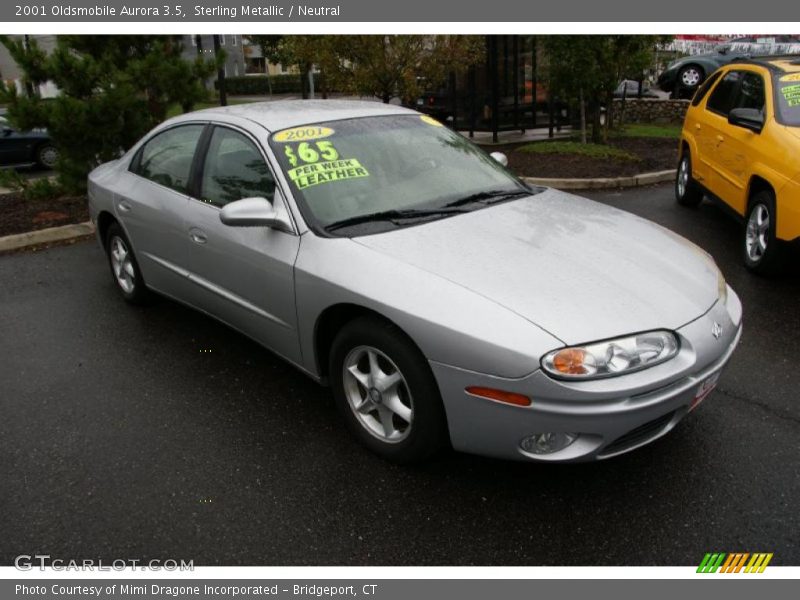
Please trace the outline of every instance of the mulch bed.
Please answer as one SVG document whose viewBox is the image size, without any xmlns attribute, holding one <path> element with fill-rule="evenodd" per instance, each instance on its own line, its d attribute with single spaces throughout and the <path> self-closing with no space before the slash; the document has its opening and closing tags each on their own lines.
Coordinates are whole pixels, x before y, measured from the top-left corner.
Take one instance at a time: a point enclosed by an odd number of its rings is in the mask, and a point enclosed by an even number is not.
<svg viewBox="0 0 800 600">
<path fill-rule="evenodd" d="M 560 178 L 607 178 L 631 176 L 643 173 L 672 169 L 676 168 L 678 140 L 666 138 L 613 138 L 608 144 L 622 149 L 639 158 L 637 161 L 613 158 L 596 158 L 579 155 L 516 152 L 516 148 L 525 144 L 511 144 L 492 146 L 486 145 L 481 147 L 488 152 L 498 151 L 505 153 L 509 160 L 509 168 L 519 175 L 531 177 Z"/>
<path fill-rule="evenodd" d="M 612 158 L 594 158 L 580 155 L 528 153 L 515 151 L 521 144 L 509 144 L 483 147 L 487 152 L 500 151 L 508 156 L 510 169 L 519 175 L 533 177 L 570 178 L 620 177 L 675 168 L 677 160 L 677 140 L 661 138 L 614 138 L 609 143 L 638 157 L 636 161 Z M 35 230 L 87 221 L 89 218 L 85 196 L 71 196 L 54 199 L 26 200 L 18 193 L 0 195 L 0 237 Z"/>
<path fill-rule="evenodd" d="M 18 193 L 0 195 L 0 237 L 19 233 L 82 222 L 89 220 L 86 196 L 70 196 L 54 199 L 26 200 Z"/>
</svg>

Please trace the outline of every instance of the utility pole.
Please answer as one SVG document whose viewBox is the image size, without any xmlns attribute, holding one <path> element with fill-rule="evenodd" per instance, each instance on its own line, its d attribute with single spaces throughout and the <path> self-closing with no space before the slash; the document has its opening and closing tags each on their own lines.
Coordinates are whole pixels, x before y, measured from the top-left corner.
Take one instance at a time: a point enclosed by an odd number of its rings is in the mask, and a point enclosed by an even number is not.
<svg viewBox="0 0 800 600">
<path fill-rule="evenodd" d="M 217 80 L 219 95 L 219 100 L 220 106 L 227 106 L 227 100 L 225 76 L 224 64 L 219 66 L 217 73 Z M 215 60 L 219 53 L 221 46 L 219 36 L 215 34 L 213 37 L 213 43 L 215 55 Z"/>
</svg>

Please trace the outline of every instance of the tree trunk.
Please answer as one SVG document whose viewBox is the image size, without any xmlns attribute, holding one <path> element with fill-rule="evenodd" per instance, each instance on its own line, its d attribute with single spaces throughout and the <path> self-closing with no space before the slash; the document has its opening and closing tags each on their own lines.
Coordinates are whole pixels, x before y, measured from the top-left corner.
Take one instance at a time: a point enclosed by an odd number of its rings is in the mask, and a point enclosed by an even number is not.
<svg viewBox="0 0 800 600">
<path fill-rule="evenodd" d="M 595 97 L 590 104 L 590 109 L 592 121 L 592 143 L 598 144 L 601 143 L 601 118 L 600 103 Z"/>
<path fill-rule="evenodd" d="M 583 92 L 583 88 L 580 88 L 580 94 L 579 98 L 580 104 L 580 116 L 581 138 L 581 143 L 586 145 L 587 141 L 587 134 L 586 111 L 586 105 Z"/>
<path fill-rule="evenodd" d="M 605 121 L 603 131 L 603 143 L 607 143 L 610 129 L 613 122 L 614 115 L 613 102 L 613 92 L 609 91 L 606 95 L 606 110 Z"/>
<path fill-rule="evenodd" d="M 222 107 L 227 105 L 227 97 L 224 65 L 222 65 L 218 68 L 217 77 L 219 97 L 219 103 Z M 219 54 L 221 47 L 219 35 L 213 35 L 213 45 L 215 54 L 215 58 Z"/>
</svg>

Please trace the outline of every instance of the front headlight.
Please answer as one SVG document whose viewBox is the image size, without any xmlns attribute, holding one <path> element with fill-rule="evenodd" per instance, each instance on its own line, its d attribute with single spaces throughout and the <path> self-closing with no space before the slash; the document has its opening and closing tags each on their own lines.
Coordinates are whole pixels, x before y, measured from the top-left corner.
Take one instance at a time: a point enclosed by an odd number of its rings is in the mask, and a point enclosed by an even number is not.
<svg viewBox="0 0 800 600">
<path fill-rule="evenodd" d="M 677 354 L 679 347 L 678 340 L 674 334 L 668 331 L 658 330 L 601 342 L 555 350 L 545 355 L 541 362 L 543 369 L 551 375 L 557 378 L 575 380 L 589 380 L 626 374 L 653 366 L 668 360 Z"/>
<path fill-rule="evenodd" d="M 727 303 L 727 284 L 721 271 L 718 271 L 718 296 L 719 300 L 723 305 Z"/>
</svg>

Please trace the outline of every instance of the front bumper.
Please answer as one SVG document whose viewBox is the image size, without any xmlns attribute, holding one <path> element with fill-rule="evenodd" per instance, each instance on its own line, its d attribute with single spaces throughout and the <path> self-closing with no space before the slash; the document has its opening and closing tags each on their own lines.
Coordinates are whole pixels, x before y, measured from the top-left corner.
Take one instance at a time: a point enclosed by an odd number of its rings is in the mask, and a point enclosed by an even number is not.
<svg viewBox="0 0 800 600">
<path fill-rule="evenodd" d="M 741 302 L 729 287 L 727 302 L 717 302 L 708 312 L 676 331 L 682 347 L 673 359 L 649 369 L 613 378 L 582 382 L 555 380 L 539 370 L 519 379 L 506 379 L 430 362 L 444 401 L 452 446 L 459 451 L 508 459 L 560 462 L 589 461 L 608 458 L 636 449 L 666 434 L 687 414 L 702 385 L 721 371 L 731 356 L 741 336 Z M 578 433 L 577 440 L 555 453 L 535 455 L 526 452 L 519 446 L 522 439 L 532 433 Z M 533 402 L 527 407 L 510 405 L 467 394 L 465 389 L 470 386 L 484 386 L 527 395 Z M 722 332 L 717 339 L 711 332 L 715 323 L 721 325 Z"/>
</svg>

